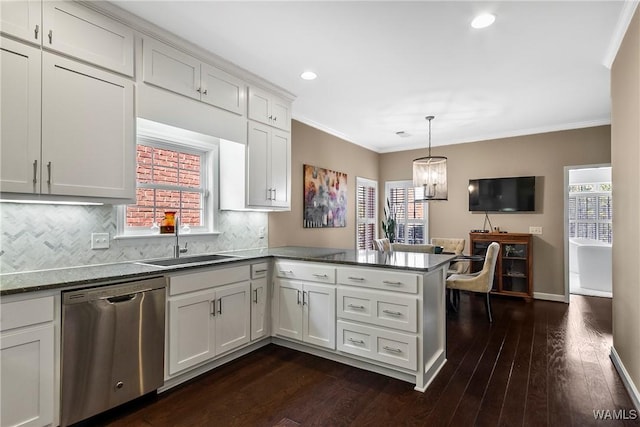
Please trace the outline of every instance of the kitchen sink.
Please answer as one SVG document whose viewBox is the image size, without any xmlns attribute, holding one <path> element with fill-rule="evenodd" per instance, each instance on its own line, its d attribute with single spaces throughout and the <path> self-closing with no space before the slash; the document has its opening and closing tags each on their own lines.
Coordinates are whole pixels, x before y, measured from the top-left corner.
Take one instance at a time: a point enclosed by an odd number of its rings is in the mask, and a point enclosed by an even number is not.
<svg viewBox="0 0 640 427">
<path fill-rule="evenodd" d="M 210 255 L 193 256 L 178 258 L 173 258 L 151 261 L 143 261 L 137 263 L 142 264 L 164 267 L 193 264 L 206 263 L 224 260 L 234 258 L 233 256 L 229 255 L 212 254 Z"/>
</svg>

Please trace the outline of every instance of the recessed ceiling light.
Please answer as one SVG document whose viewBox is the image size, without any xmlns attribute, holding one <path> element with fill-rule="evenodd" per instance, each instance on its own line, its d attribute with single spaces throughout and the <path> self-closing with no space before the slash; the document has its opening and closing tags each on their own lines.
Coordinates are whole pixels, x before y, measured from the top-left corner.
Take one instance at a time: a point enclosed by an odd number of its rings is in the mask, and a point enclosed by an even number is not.
<svg viewBox="0 0 640 427">
<path fill-rule="evenodd" d="M 476 16 L 471 23 L 472 28 L 480 29 L 485 28 L 493 24 L 496 18 L 493 14 L 492 14 L 487 13 Z"/>
<path fill-rule="evenodd" d="M 306 71 L 302 73 L 300 77 L 305 80 L 313 80 L 317 78 L 317 74 L 312 71 Z"/>
</svg>

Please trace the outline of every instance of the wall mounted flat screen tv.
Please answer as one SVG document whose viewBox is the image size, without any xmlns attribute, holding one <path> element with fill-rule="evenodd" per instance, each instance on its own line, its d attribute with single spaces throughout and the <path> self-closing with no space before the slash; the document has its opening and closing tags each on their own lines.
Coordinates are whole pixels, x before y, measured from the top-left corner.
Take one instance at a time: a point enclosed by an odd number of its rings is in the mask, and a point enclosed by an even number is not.
<svg viewBox="0 0 640 427">
<path fill-rule="evenodd" d="M 529 176 L 527 177 L 515 177 L 483 179 L 477 179 L 469 180 L 469 211 L 477 211 L 508 212 L 535 211 L 535 176 Z"/>
</svg>

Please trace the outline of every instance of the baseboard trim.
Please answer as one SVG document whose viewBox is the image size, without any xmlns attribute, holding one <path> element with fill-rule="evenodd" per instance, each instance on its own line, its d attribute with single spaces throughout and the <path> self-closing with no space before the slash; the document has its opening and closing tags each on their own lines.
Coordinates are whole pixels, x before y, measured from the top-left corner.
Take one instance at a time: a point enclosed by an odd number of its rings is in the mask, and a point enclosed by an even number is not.
<svg viewBox="0 0 640 427">
<path fill-rule="evenodd" d="M 533 295 L 534 299 L 545 300 L 549 301 L 562 302 L 566 302 L 565 299 L 565 295 L 555 294 L 536 292 L 534 292 Z"/>
<path fill-rule="evenodd" d="M 626 388 L 636 409 L 636 410 L 640 411 L 640 393 L 634 383 L 614 347 L 611 347 L 610 357 Z"/>
</svg>

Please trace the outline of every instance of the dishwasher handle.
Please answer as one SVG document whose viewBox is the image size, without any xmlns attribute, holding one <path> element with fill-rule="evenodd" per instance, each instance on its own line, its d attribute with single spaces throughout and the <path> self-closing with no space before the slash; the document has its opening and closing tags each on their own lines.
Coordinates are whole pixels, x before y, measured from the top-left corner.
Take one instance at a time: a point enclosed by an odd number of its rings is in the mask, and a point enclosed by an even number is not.
<svg viewBox="0 0 640 427">
<path fill-rule="evenodd" d="M 135 293 L 131 294 L 128 294 L 110 297 L 106 297 L 102 299 L 104 299 L 110 303 L 114 304 L 129 301 L 135 299 L 138 294 L 139 293 Z"/>
</svg>

